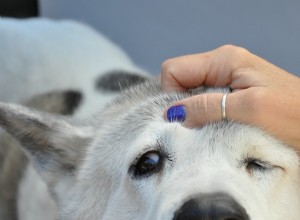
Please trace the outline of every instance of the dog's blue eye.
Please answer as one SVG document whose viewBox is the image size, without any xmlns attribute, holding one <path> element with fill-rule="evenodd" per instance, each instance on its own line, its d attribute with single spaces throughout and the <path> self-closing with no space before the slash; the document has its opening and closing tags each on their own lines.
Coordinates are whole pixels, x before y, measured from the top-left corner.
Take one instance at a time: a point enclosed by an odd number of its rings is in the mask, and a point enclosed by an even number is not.
<svg viewBox="0 0 300 220">
<path fill-rule="evenodd" d="M 141 156 L 140 158 L 134 167 L 134 176 L 138 177 L 139 176 L 149 175 L 158 171 L 161 165 L 161 154 L 160 156 L 159 152 L 153 151 L 152 152 L 148 152 Z"/>
</svg>

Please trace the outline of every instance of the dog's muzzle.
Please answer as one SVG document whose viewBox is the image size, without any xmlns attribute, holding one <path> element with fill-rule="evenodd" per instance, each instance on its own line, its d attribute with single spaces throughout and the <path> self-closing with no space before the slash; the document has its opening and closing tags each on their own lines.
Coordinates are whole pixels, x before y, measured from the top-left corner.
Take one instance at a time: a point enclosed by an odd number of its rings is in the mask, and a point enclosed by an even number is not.
<svg viewBox="0 0 300 220">
<path fill-rule="evenodd" d="M 223 193 L 216 193 L 212 194 L 201 194 L 191 199 L 184 203 L 180 209 L 175 212 L 173 220 L 248 220 L 250 219 L 247 214 L 245 209 L 240 205 L 231 197 Z"/>
</svg>

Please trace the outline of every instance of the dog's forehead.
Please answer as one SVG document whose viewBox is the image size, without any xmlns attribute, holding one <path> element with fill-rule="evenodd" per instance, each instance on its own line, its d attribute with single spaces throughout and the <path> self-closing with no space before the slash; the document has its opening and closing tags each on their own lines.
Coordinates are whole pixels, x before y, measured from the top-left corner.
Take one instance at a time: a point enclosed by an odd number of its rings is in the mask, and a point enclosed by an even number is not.
<svg viewBox="0 0 300 220">
<path fill-rule="evenodd" d="M 243 156 L 267 157 L 272 156 L 271 160 L 283 162 L 281 156 L 282 150 L 286 151 L 286 147 L 263 132 L 256 128 L 235 122 L 225 122 L 212 123 L 200 128 L 190 129 L 184 128 L 180 123 L 170 123 L 164 120 L 163 115 L 166 108 L 170 106 L 173 102 L 199 93 L 212 92 L 221 89 L 212 89 L 208 90 L 205 88 L 199 91 L 194 92 L 176 93 L 177 92 L 166 93 L 161 90 L 159 84 L 153 81 L 149 81 L 141 84 L 126 91 L 106 108 L 103 119 L 109 126 L 104 128 L 109 141 L 115 143 L 116 146 L 127 145 L 133 147 L 138 151 L 148 146 L 152 147 L 159 139 L 161 143 L 172 148 L 176 147 L 178 151 L 201 151 L 206 150 L 210 152 L 223 152 L 235 156 Z M 141 140 L 137 146 L 131 143 L 136 139 Z M 128 152 L 128 148 L 121 151 Z M 272 154 L 268 153 L 272 149 Z"/>
<path fill-rule="evenodd" d="M 99 115 L 100 119 L 100 128 L 103 132 L 103 129 L 108 130 L 113 134 L 127 134 L 133 137 L 136 133 L 140 133 L 149 123 L 155 120 L 164 121 L 163 117 L 163 113 L 166 108 L 173 102 L 180 99 L 187 97 L 189 93 L 166 93 L 162 92 L 158 83 L 154 81 L 147 81 L 147 82 L 131 88 L 125 91 L 117 98 L 106 107 Z M 106 128 L 102 128 L 103 124 Z"/>
<path fill-rule="evenodd" d="M 126 122 L 131 123 L 138 123 L 142 122 L 146 124 L 152 120 L 158 118 L 162 119 L 163 113 L 168 106 L 172 105 L 176 101 L 198 94 L 204 93 L 215 92 L 222 92 L 227 91 L 227 89 L 221 88 L 210 88 L 202 87 L 194 90 L 183 92 L 167 92 L 162 90 L 159 83 L 160 82 L 149 80 L 143 83 L 142 83 L 123 91 L 121 95 L 108 105 L 101 114 L 102 121 L 110 123 L 112 122 L 111 118 L 112 119 L 118 120 L 126 118 Z"/>
</svg>

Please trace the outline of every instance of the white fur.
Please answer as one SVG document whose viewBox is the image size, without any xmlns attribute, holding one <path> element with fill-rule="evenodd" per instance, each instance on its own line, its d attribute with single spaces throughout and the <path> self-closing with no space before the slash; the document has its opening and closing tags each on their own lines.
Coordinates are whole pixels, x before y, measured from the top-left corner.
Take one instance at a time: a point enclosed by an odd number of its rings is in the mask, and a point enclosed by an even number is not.
<svg viewBox="0 0 300 220">
<path fill-rule="evenodd" d="M 20 187 L 18 193 L 18 199 L 17 203 L 18 211 L 18 215 L 20 220 L 52 220 L 56 218 L 57 208 L 54 202 L 49 193 L 47 186 L 37 173 L 35 169 L 34 170 L 31 164 L 25 169 L 25 172 L 21 182 L 20 183 Z M 33 215 L 28 213 L 35 213 Z"/>
<path fill-rule="evenodd" d="M 99 202 L 99 209 L 93 211 L 89 219 L 101 219 L 105 220 L 122 219 L 155 219 L 159 220 L 172 219 L 175 211 L 179 208 L 187 197 L 201 193 L 225 192 L 232 196 L 247 209 L 248 214 L 252 220 L 279 220 L 283 219 L 296 220 L 300 218 L 299 175 L 299 165 L 297 156 L 294 152 L 272 139 L 264 135 L 255 129 L 242 126 L 232 127 L 225 131 L 216 134 L 216 130 L 211 127 L 205 128 L 201 131 L 195 131 L 184 128 L 178 124 L 167 124 L 158 118 L 138 134 L 133 142 L 124 143 L 120 146 L 113 144 L 116 150 L 102 148 L 102 140 L 98 139 L 92 147 L 79 176 L 80 183 L 78 188 L 89 186 L 87 191 L 78 190 L 79 198 L 88 198 L 85 203 L 80 203 L 81 209 L 88 214 L 89 205 Z M 126 174 L 129 163 L 133 160 L 132 155 L 137 155 L 146 146 L 152 146 L 160 135 L 166 133 L 171 136 L 172 143 L 165 143 L 175 155 L 176 161 L 173 167 L 166 167 L 162 175 L 140 181 L 132 180 Z M 249 175 L 244 166 L 238 169 L 237 164 L 246 154 L 261 158 L 281 167 L 265 175 L 261 174 L 254 176 Z M 90 181 L 94 181 L 99 179 L 99 185 L 91 186 Z M 210 140 L 214 140 L 214 135 L 218 135 L 213 147 Z M 216 152 L 210 154 L 211 147 L 217 148 Z M 107 173 L 103 172 L 99 167 L 107 167 Z M 76 216 L 79 220 L 82 212 L 78 211 Z M 96 197 L 91 195 L 102 195 L 102 200 Z M 76 207 L 80 204 L 71 204 Z M 100 206 L 105 206 L 103 211 Z"/>
<path fill-rule="evenodd" d="M 84 103 L 76 114 L 80 117 L 88 115 L 100 109 L 110 100 L 115 96 L 112 94 L 107 94 L 100 99 L 99 94 L 95 89 L 95 79 L 106 72 L 113 70 L 121 70 L 145 73 L 141 69 L 134 65 L 128 56 L 120 48 L 105 37 L 88 26 L 74 21 L 55 21 L 47 19 L 30 19 L 20 20 L 5 18 L 0 18 L 0 98 L 1 101 L 17 102 L 23 101 L 37 94 L 54 90 L 77 89 L 83 91 L 84 95 Z"/>
</svg>

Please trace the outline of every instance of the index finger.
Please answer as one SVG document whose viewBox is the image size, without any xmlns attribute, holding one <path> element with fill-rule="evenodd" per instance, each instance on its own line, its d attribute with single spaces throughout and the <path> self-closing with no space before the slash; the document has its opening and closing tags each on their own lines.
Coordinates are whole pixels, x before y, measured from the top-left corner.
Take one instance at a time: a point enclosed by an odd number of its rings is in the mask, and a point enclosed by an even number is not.
<svg viewBox="0 0 300 220">
<path fill-rule="evenodd" d="M 251 54 L 246 49 L 230 45 L 226 45 L 205 53 L 196 54 L 183 56 L 167 60 L 162 64 L 161 73 L 161 84 L 163 89 L 168 90 L 185 91 L 183 90 L 195 88 L 201 86 L 229 86 L 234 78 L 232 75 L 234 71 L 249 64 L 247 57 Z"/>
</svg>

